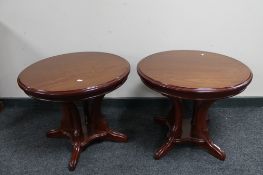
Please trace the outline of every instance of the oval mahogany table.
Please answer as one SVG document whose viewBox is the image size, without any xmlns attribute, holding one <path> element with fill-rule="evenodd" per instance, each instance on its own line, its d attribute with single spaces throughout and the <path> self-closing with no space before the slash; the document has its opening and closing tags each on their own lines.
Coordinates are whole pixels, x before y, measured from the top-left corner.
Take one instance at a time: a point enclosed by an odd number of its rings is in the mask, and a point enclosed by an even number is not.
<svg viewBox="0 0 263 175">
<path fill-rule="evenodd" d="M 236 95 L 244 90 L 252 80 L 252 74 L 249 68 L 242 63 L 232 58 L 219 54 L 201 51 L 181 50 L 183 51 L 168 51 L 154 54 L 147 57 L 140 61 L 137 68 L 138 73 L 141 79 L 147 86 L 172 100 L 172 108 L 167 118 L 155 118 L 155 121 L 159 123 L 168 125 L 169 129 L 168 138 L 166 142 L 155 152 L 154 159 L 159 159 L 168 153 L 176 144 L 183 143 L 194 143 L 206 149 L 212 155 L 221 160 L 225 160 L 225 153 L 217 146 L 213 143 L 209 136 L 207 122 L 208 118 L 207 116 L 208 110 L 214 101 Z M 183 112 L 182 99 L 189 99 L 194 101 L 194 110 L 191 122 L 188 122 L 191 126 L 183 121 Z"/>
<path fill-rule="evenodd" d="M 106 53 L 94 52 L 84 52 L 82 53 L 74 53 L 61 55 L 48 58 L 35 63 L 23 70 L 18 77 L 18 84 L 24 91 L 28 95 L 37 99 L 62 102 L 62 118 L 60 127 L 58 129 L 50 130 L 47 134 L 48 137 L 55 138 L 69 138 L 71 141 L 73 146 L 71 158 L 68 166 L 70 170 L 74 170 L 76 166 L 81 151 L 85 149 L 88 144 L 95 140 L 102 140 L 102 139 L 120 142 L 127 142 L 127 137 L 125 135 L 114 131 L 109 128 L 105 119 L 100 110 L 102 100 L 105 94 L 110 92 L 122 85 L 126 80 L 128 76 L 130 68 L 129 63 L 124 59 L 118 56 Z M 81 124 L 81 118 L 74 101 L 83 101 L 85 117 L 85 124 Z"/>
</svg>

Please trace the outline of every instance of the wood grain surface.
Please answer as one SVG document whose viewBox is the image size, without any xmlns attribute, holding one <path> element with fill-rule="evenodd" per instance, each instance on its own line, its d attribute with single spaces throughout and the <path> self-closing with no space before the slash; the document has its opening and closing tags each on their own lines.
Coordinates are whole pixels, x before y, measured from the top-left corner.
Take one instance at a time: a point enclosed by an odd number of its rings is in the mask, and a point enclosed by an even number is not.
<svg viewBox="0 0 263 175">
<path fill-rule="evenodd" d="M 94 89 L 98 89 L 115 83 L 120 81 L 124 78 L 128 76 L 130 67 L 128 62 L 124 59 L 118 56 L 111 54 L 107 53 L 95 52 L 83 52 L 81 53 L 73 53 L 56 56 L 44 59 L 31 65 L 21 72 L 18 78 L 18 83 L 21 88 L 26 92 L 32 92 L 42 94 L 54 94 L 52 95 L 61 94 L 69 94 L 71 93 L 92 91 Z"/>
<path fill-rule="evenodd" d="M 162 86 L 177 87 L 188 89 L 196 89 L 203 90 L 229 88 L 233 88 L 241 85 L 248 82 L 252 79 L 252 74 L 249 68 L 245 65 L 239 61 L 229 57 L 219 54 L 201 51 L 191 51 L 184 50 L 180 51 L 170 51 L 157 53 L 149 56 L 142 60 L 138 65 L 138 71 L 140 75 Z"/>
</svg>

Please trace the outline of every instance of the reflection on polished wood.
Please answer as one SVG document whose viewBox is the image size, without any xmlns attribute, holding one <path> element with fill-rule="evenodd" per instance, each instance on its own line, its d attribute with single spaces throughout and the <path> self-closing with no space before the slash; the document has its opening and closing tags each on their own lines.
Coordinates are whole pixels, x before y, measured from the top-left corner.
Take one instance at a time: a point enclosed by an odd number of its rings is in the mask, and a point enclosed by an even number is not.
<svg viewBox="0 0 263 175">
<path fill-rule="evenodd" d="M 218 146 L 213 143 L 209 136 L 208 129 L 208 111 L 213 102 L 219 99 L 233 96 L 243 91 L 248 86 L 252 79 L 252 74 L 249 68 L 242 63 L 232 58 L 222 55 L 208 52 L 198 51 L 168 51 L 151 55 L 142 60 L 137 67 L 138 73 L 143 82 L 149 87 L 168 97 L 172 103 L 172 108 L 167 118 L 155 118 L 156 122 L 167 125 L 169 129 L 166 142 L 155 152 L 154 159 L 159 159 L 168 153 L 175 145 L 183 143 L 192 143 L 202 147 L 215 157 L 221 160 L 225 160 L 226 155 Z M 183 119 L 183 110 L 182 99 L 189 99 L 194 101 L 193 114 L 191 122 L 189 120 L 187 125 Z"/>
<path fill-rule="evenodd" d="M 210 90 L 217 90 L 223 88 L 232 88 L 238 86 L 243 83 L 246 83 L 251 78 L 251 73 L 248 67 L 239 61 L 229 57 L 214 53 L 199 51 L 168 51 L 154 54 L 142 60 L 139 64 L 138 69 L 144 76 L 149 78 L 154 81 L 157 81 L 164 86 L 179 87 L 187 89 Z"/>
<path fill-rule="evenodd" d="M 44 99 L 63 100 L 75 98 L 78 100 L 90 96 L 101 95 L 100 91 L 106 91 L 109 86 L 116 86 L 129 74 L 129 65 L 126 60 L 118 56 L 112 54 L 96 52 L 82 52 L 80 53 L 73 53 L 56 56 L 41 60 L 31 65 L 21 72 L 18 78 L 18 83 L 21 88 L 25 90 L 28 95 Z"/>
<path fill-rule="evenodd" d="M 89 144 L 95 140 L 107 140 L 119 142 L 126 142 L 128 138 L 124 134 L 116 132 L 109 128 L 107 122 L 100 110 L 101 108 L 101 103 L 105 94 L 112 91 L 122 85 L 126 80 L 130 71 L 129 63 L 124 59 L 118 56 L 106 53 L 94 52 L 84 52 L 82 53 L 76 53 L 60 55 L 42 60 L 26 68 L 18 77 L 18 83 L 25 93 L 35 98 L 51 101 L 57 101 L 62 102 L 62 117 L 60 127 L 56 129 L 51 130 L 47 133 L 47 137 L 54 138 L 69 138 L 72 144 L 72 151 L 70 160 L 68 166 L 69 170 L 74 170 L 79 159 L 80 154 Z M 80 100 L 82 101 L 85 115 L 85 123 L 82 123 L 81 117 L 77 108 L 73 101 Z"/>
</svg>

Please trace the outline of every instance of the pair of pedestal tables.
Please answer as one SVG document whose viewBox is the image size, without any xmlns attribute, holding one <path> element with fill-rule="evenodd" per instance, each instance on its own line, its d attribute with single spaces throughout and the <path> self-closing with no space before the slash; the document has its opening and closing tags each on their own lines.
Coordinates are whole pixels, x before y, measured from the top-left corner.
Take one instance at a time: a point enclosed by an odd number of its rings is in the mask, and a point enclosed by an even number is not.
<svg viewBox="0 0 263 175">
<path fill-rule="evenodd" d="M 139 62 L 137 68 L 138 73 L 142 81 L 149 87 L 154 90 L 159 92 L 170 99 L 173 107 L 166 118 L 155 118 L 156 121 L 162 124 L 166 124 L 169 128 L 166 141 L 154 154 L 155 159 L 159 159 L 170 151 L 176 144 L 183 143 L 194 143 L 204 148 L 212 155 L 221 160 L 225 160 L 225 153 L 217 146 L 212 142 L 208 134 L 207 117 L 208 110 L 212 103 L 216 100 L 233 96 L 243 91 L 252 80 L 252 74 L 249 68 L 241 62 L 229 57 L 215 53 L 199 51 L 183 50 L 185 51 L 169 51 L 157 53 L 149 56 Z M 62 103 L 62 117 L 60 127 L 49 131 L 46 136 L 53 138 L 69 138 L 72 144 L 72 153 L 68 166 L 69 170 L 74 170 L 78 161 L 81 152 L 94 140 L 109 140 L 119 142 L 127 142 L 128 138 L 123 134 L 110 129 L 101 111 L 101 103 L 105 95 L 122 85 L 126 80 L 130 71 L 129 63 L 124 59 L 118 56 L 112 54 L 99 52 L 82 52 L 60 55 L 44 59 L 31 65 L 21 72 L 18 78 L 18 84 L 24 91 L 28 95 L 34 98 Z M 190 133 L 183 129 L 183 108 L 182 99 L 189 99 L 194 101 L 194 110 L 191 122 Z M 81 118 L 74 101 L 82 101 L 85 115 L 85 122 L 81 122 Z"/>
</svg>

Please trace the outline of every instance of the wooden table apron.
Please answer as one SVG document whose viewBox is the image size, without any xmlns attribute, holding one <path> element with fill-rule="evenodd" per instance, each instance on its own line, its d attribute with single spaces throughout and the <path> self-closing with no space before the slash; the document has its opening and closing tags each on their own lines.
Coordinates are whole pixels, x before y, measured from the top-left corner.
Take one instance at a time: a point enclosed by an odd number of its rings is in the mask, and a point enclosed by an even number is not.
<svg viewBox="0 0 263 175">
<path fill-rule="evenodd" d="M 128 76 L 129 72 L 129 65 L 127 61 L 125 72 L 116 79 L 90 89 L 65 91 L 56 91 L 55 93 L 42 91 L 38 91 L 38 89 L 28 88 L 27 85 L 23 84 L 20 79 L 20 75 L 18 78 L 18 84 L 24 91 L 27 95 L 37 99 L 62 103 L 62 117 L 61 122 L 59 128 L 50 130 L 47 134 L 47 137 L 54 138 L 69 138 L 72 144 L 72 151 L 70 160 L 68 166 L 69 170 L 75 170 L 80 154 L 92 141 L 97 140 L 109 140 L 119 142 L 127 142 L 128 137 L 122 133 L 116 132 L 109 128 L 106 120 L 101 112 L 101 105 L 104 95 L 114 90 L 123 84 L 126 80 Z M 85 117 L 85 122 L 83 123 L 81 122 L 81 118 L 78 110 L 74 102 L 75 101 L 82 101 Z M 98 56 L 105 53 L 91 53 Z M 80 53 L 81 56 L 85 55 L 85 53 Z"/>
<path fill-rule="evenodd" d="M 206 89 L 186 88 L 178 87 L 171 85 L 165 85 L 161 82 L 150 77 L 144 74 L 143 69 L 142 71 L 140 65 L 143 60 L 138 64 L 137 71 L 141 79 L 145 85 L 154 90 L 169 98 L 172 104 L 172 108 L 169 113 L 167 117 L 156 117 L 155 120 L 157 123 L 168 126 L 169 130 L 166 141 L 161 147 L 157 149 L 154 155 L 154 159 L 160 159 L 173 149 L 176 144 L 186 143 L 190 143 L 195 144 L 202 147 L 208 151 L 212 155 L 217 158 L 221 160 L 225 160 L 226 154 L 218 146 L 214 144 L 209 136 L 208 129 L 208 112 L 209 108 L 216 100 L 233 96 L 238 94 L 242 92 L 248 85 L 251 81 L 253 76 L 251 72 L 247 80 L 243 82 L 238 86 L 226 88 L 214 89 Z M 194 100 L 193 113 L 192 120 L 187 122 L 184 118 L 184 113 L 182 101 L 184 99 Z M 152 55 L 146 58 L 150 59 L 152 57 L 157 58 L 157 54 L 167 54 L 164 52 Z M 156 68 L 150 67 L 151 71 Z M 177 52 L 177 51 L 174 51 L 175 57 Z M 187 53 L 187 51 L 180 51 L 178 52 L 183 52 Z M 171 54 L 171 52 L 168 51 L 167 53 Z M 158 69 L 159 73 L 162 70 Z M 162 60 L 163 62 L 166 60 Z"/>
</svg>

